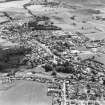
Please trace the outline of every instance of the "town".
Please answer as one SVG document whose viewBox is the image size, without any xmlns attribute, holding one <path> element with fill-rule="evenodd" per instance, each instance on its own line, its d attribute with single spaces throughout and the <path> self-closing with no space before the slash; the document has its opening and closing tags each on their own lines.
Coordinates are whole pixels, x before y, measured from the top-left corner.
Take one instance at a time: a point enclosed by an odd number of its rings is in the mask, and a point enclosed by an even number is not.
<svg viewBox="0 0 105 105">
<path fill-rule="evenodd" d="M 1 0 L 0 3 L 0 105 L 63 105 L 105 105 L 105 5 L 104 0 L 41 0 Z"/>
<path fill-rule="evenodd" d="M 17 48 L 13 50 L 14 49 L 5 49 L 5 53 L 1 56 L 5 58 L 3 62 L 7 62 L 11 64 L 14 68 L 16 64 L 17 65 L 22 66 L 26 66 L 26 69 L 32 69 L 39 66 L 45 69 L 45 73 L 39 73 L 30 71 L 30 72 L 26 71 L 20 72 L 20 70 L 12 71 L 14 72 L 9 72 L 8 74 L 1 77 L 1 82 L 3 86 L 4 89 L 14 86 L 16 80 L 23 80 L 32 81 L 40 83 L 43 83 L 47 85 L 48 92 L 45 94 L 49 97 L 52 97 L 52 105 L 98 105 L 102 104 L 99 102 L 104 102 L 105 90 L 104 91 L 105 80 L 105 76 L 104 78 L 105 73 L 104 68 L 105 70 L 104 63 L 100 62 L 95 59 L 95 54 L 102 53 L 104 54 L 104 50 L 99 50 L 100 46 L 104 46 L 104 39 L 102 40 L 95 41 L 90 39 L 86 37 L 81 33 L 66 32 L 58 29 L 45 31 L 43 30 L 33 30 L 34 29 L 35 26 L 31 26 L 32 23 L 29 23 L 20 25 L 16 23 L 12 26 L 7 25 L 2 29 L 1 33 L 2 31 L 1 37 L 11 41 L 19 43 L 22 46 L 17 46 Z M 19 34 L 22 36 L 16 35 L 18 31 L 19 31 L 21 27 L 23 34 Z M 29 28 L 32 29 L 31 32 L 32 31 L 30 35 L 29 34 L 30 32 Z M 46 17 L 42 17 L 42 19 L 44 18 Z M 87 56 L 89 53 L 89 57 Z M 69 75 L 66 74 L 69 73 Z M 20 56 L 19 58 L 17 57 Z M 15 65 L 14 63 L 15 60 Z M 50 74 L 51 71 L 51 76 Z"/>
<path fill-rule="evenodd" d="M 4 85 L 4 88 L 8 88 L 9 87 L 5 87 L 6 84 L 9 84 L 9 86 L 12 86 L 16 80 L 24 80 L 37 82 L 46 84 L 47 86 L 47 90 L 48 90 L 46 94 L 48 97 L 52 97 L 52 105 L 98 105 L 102 104 L 99 102 L 104 101 L 105 91 L 104 93 L 104 89 L 103 91 L 104 87 L 102 87 L 102 85 L 98 83 L 87 82 L 82 80 L 78 81 L 77 81 L 74 79 L 71 78 L 73 77 L 69 75 L 69 76 L 64 78 L 58 77 L 52 77 L 48 75 L 45 76 L 45 73 L 44 75 L 40 73 L 35 73 L 28 71 L 30 72 L 18 72 L 14 75 L 6 75 L 8 74 L 2 75 L 1 79 L 2 85 Z M 103 89 L 97 88 L 101 86 Z"/>
</svg>

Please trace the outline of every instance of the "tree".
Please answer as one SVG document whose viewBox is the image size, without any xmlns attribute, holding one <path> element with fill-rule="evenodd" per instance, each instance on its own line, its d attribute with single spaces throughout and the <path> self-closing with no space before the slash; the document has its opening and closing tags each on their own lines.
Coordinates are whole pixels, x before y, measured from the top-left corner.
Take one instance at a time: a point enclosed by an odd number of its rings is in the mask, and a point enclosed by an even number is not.
<svg viewBox="0 0 105 105">
<path fill-rule="evenodd" d="M 63 66 L 56 66 L 56 68 L 55 68 L 57 72 L 64 72 L 65 71 L 65 67 Z"/>
<path fill-rule="evenodd" d="M 54 76 L 58 75 L 57 74 L 54 70 L 51 75 Z"/>
<path fill-rule="evenodd" d="M 53 69 L 52 65 L 48 64 L 47 63 L 44 67 L 46 73 L 47 72 L 54 70 Z"/>
</svg>

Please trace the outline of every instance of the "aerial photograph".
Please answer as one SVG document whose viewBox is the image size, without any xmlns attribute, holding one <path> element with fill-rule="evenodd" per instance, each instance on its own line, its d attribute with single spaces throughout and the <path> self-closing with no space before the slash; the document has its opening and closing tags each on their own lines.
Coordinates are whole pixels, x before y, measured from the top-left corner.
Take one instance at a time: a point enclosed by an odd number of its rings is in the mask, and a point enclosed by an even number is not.
<svg viewBox="0 0 105 105">
<path fill-rule="evenodd" d="M 105 0 L 0 0 L 0 105 L 105 105 Z"/>
</svg>

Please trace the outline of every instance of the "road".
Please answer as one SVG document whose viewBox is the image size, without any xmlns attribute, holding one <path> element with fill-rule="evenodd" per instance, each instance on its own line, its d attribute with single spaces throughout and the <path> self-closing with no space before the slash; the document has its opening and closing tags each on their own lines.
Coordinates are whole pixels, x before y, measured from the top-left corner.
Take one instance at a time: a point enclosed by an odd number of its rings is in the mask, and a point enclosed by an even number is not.
<svg viewBox="0 0 105 105">
<path fill-rule="evenodd" d="M 22 81 L 17 80 L 19 81 L 16 81 L 16 85 L 13 87 L 5 91 L 0 91 L 0 105 L 51 105 L 51 101 L 50 97 L 47 97 L 46 95 L 47 89 L 45 85 L 43 84 L 38 83 L 31 81 L 26 81 L 20 80 Z"/>
</svg>

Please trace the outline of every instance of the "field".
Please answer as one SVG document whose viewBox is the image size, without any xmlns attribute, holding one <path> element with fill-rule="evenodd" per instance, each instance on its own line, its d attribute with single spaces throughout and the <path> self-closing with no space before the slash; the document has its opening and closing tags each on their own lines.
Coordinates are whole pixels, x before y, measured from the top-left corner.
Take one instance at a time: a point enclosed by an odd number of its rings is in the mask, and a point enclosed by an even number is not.
<svg viewBox="0 0 105 105">
<path fill-rule="evenodd" d="M 51 100 L 49 96 L 48 98 L 46 92 L 47 92 L 47 88 L 46 85 L 42 84 L 29 81 L 16 81 L 16 85 L 9 89 L 5 91 L 0 91 L 0 104 L 3 105 L 15 105 L 13 104 L 18 105 L 49 105 L 51 104 Z"/>
</svg>

